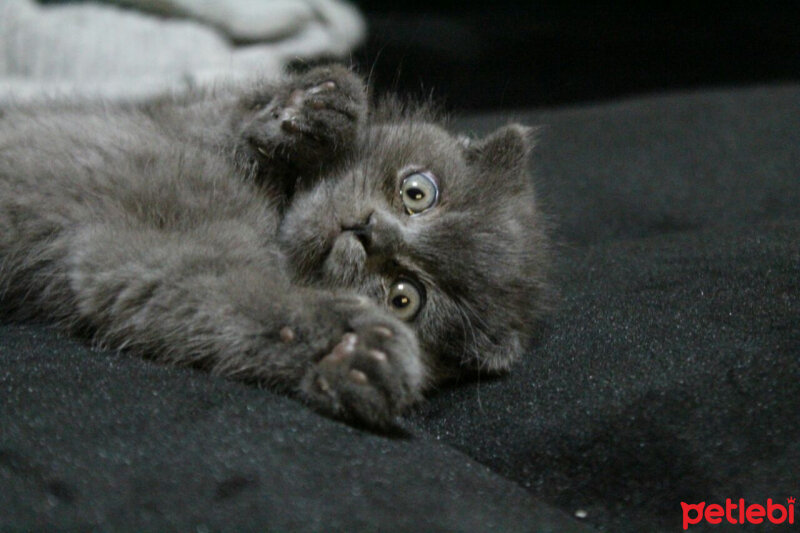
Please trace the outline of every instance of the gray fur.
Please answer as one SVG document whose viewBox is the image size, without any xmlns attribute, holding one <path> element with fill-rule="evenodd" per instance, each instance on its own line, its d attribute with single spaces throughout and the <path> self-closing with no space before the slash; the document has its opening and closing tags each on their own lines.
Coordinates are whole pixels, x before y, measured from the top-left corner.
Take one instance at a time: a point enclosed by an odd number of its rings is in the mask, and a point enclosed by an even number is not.
<svg viewBox="0 0 800 533">
<path fill-rule="evenodd" d="M 375 427 L 385 426 L 432 385 L 468 370 L 504 371 L 523 351 L 547 303 L 547 240 L 526 166 L 532 138 L 527 128 L 512 124 L 483 139 L 467 141 L 448 133 L 425 109 L 409 110 L 394 102 L 381 103 L 367 117 L 366 92 L 360 79 L 342 67 L 323 67 L 276 84 L 230 89 L 138 105 L 75 104 L 1 110 L 0 124 L 0 310 L 16 318 L 45 317 L 74 332 L 89 334 L 96 343 L 172 364 L 189 365 L 294 394 L 321 411 Z M 398 192 L 407 169 L 423 169 L 434 174 L 441 193 L 437 206 L 410 217 Z M 414 281 L 424 293 L 424 305 L 412 321 L 399 321 L 387 304 L 387 290 L 397 278 Z"/>
</svg>

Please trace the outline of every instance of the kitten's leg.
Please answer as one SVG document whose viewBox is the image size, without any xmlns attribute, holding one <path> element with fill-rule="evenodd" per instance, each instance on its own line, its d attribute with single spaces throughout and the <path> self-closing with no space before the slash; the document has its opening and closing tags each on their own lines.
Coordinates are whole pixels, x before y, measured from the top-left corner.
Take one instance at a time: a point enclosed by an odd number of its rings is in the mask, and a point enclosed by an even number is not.
<svg viewBox="0 0 800 533">
<path fill-rule="evenodd" d="M 362 297 L 339 299 L 335 306 L 344 311 L 348 326 L 336 345 L 327 349 L 323 357 L 316 357 L 313 364 L 308 368 L 300 385 L 300 389 L 305 400 L 319 410 L 338 417 L 366 423 L 373 426 L 388 426 L 404 407 L 419 400 L 426 381 L 426 368 L 421 358 L 415 335 L 406 325 L 390 316 Z"/>
<path fill-rule="evenodd" d="M 293 287 L 280 275 L 282 258 L 260 249 L 231 244 L 231 235 L 247 235 L 247 228 L 204 229 L 204 235 L 164 233 L 149 229 L 96 225 L 78 230 L 66 261 L 68 281 L 82 323 L 96 332 L 96 338 L 107 347 L 122 348 L 169 363 L 202 367 L 220 375 L 267 384 L 275 389 L 294 393 L 319 410 L 335 416 L 375 426 L 387 426 L 403 408 L 419 399 L 425 372 L 415 336 L 408 327 L 363 297 Z"/>
<path fill-rule="evenodd" d="M 141 105 L 138 109 L 163 130 L 180 141 L 231 155 L 240 163 L 255 166 L 258 179 L 269 188 L 289 198 L 297 189 L 312 185 L 322 174 L 329 175 L 355 148 L 358 135 L 366 120 L 367 108 L 367 92 L 364 80 L 340 64 L 315 68 L 303 74 L 296 74 L 283 81 L 266 81 L 251 87 L 234 86 L 177 98 L 158 99 Z"/>
<path fill-rule="evenodd" d="M 251 94 L 242 97 L 239 117 L 235 125 L 244 148 L 268 172 L 287 172 L 304 181 L 312 181 L 322 170 L 327 171 L 354 149 L 359 129 L 363 126 L 367 111 L 366 87 L 363 80 L 345 67 L 335 65 L 317 68 L 293 77 L 273 94 Z"/>
<path fill-rule="evenodd" d="M 358 135 L 366 120 L 367 110 L 367 90 L 364 80 L 343 65 L 331 65 L 315 68 L 280 81 L 267 81 L 253 85 L 203 90 L 194 95 L 161 97 L 138 105 L 121 105 L 111 112 L 124 127 L 155 133 L 166 140 L 210 151 L 221 151 L 246 162 L 256 162 L 261 179 L 298 180 L 310 183 L 322 172 L 327 173 L 355 148 Z M 75 102 L 17 108 L 15 115 L 24 119 L 51 120 L 54 116 L 67 121 L 80 122 L 90 116 L 99 122 L 109 119 L 109 108 L 103 105 Z M 156 133 L 151 130 L 153 124 L 158 126 Z M 0 119 L 8 120 L 0 110 Z"/>
</svg>

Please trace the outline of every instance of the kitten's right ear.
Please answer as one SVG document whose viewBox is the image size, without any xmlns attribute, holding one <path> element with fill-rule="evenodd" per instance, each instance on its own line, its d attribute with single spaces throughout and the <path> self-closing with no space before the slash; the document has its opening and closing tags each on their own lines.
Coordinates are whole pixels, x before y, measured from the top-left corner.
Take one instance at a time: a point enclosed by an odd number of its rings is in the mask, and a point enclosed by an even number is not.
<svg viewBox="0 0 800 533">
<path fill-rule="evenodd" d="M 535 143 L 537 129 L 515 123 L 500 128 L 482 139 L 470 142 L 466 149 L 467 158 L 470 163 L 481 165 L 487 168 L 502 169 L 511 171 L 520 170 L 527 166 L 528 157 Z"/>
</svg>

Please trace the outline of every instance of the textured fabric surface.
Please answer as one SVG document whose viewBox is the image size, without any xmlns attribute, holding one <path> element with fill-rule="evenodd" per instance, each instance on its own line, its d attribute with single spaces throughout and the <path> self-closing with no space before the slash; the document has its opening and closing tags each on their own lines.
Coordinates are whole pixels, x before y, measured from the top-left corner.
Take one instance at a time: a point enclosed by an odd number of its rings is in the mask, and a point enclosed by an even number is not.
<svg viewBox="0 0 800 533">
<path fill-rule="evenodd" d="M 119 0 L 131 10 L 92 1 L 41 6 L 33 0 L 3 0 L 0 4 L 0 100 L 25 101 L 73 95 L 113 98 L 140 98 L 215 82 L 221 79 L 245 79 L 255 75 L 278 76 L 290 61 L 323 57 L 345 57 L 362 39 L 365 29 L 362 17 L 350 4 L 340 0 L 286 0 L 265 2 L 216 0 L 188 1 Z M 153 10 L 158 9 L 156 14 L 137 10 L 132 7 Z"/>
<path fill-rule="evenodd" d="M 308 48 L 298 48 L 298 55 L 306 54 L 315 46 L 330 54 L 345 54 L 360 41 L 364 33 L 364 24 L 361 17 L 346 0 L 127 0 L 106 0 L 120 5 L 133 7 L 169 17 L 183 17 L 199 21 L 215 28 L 230 40 L 242 43 L 294 38 L 296 46 L 304 44 Z M 303 39 L 297 39 L 304 33 Z"/>
<path fill-rule="evenodd" d="M 321 417 L 296 403 L 263 390 L 220 380 L 191 371 L 163 368 L 125 356 L 89 352 L 73 341 L 61 338 L 46 329 L 20 325 L 0 326 L 0 394 L 0 529 L 78 529 L 214 531 L 221 530 L 340 531 L 376 530 L 387 531 L 582 531 L 561 513 L 540 503 L 520 487 L 427 435 L 376 436 Z"/>
<path fill-rule="evenodd" d="M 465 117 L 456 126 L 479 133 L 513 119 L 543 126 L 533 162 L 544 205 L 557 221 L 561 255 L 556 274 L 563 300 L 539 342 L 507 377 L 444 387 L 402 422 L 406 433 L 379 437 L 318 416 L 285 398 L 189 370 L 169 369 L 121 355 L 88 351 L 82 344 L 35 324 L 3 324 L 0 334 L 0 527 L 41 528 L 55 525 L 123 529 L 174 529 L 431 530 L 567 531 L 592 525 L 607 531 L 677 531 L 681 526 L 681 501 L 723 503 L 727 497 L 757 503 L 797 496 L 800 488 L 800 429 L 796 422 L 800 376 L 800 86 L 777 86 L 662 96 L 580 108 Z"/>
</svg>

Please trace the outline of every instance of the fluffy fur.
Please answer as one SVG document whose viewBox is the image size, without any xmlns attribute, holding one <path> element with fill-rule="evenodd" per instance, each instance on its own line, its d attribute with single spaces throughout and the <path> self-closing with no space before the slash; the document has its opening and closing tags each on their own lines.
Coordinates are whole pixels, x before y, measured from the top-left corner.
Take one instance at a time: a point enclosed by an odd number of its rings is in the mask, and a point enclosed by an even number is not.
<svg viewBox="0 0 800 533">
<path fill-rule="evenodd" d="M 317 68 L 280 82 L 133 105 L 79 104 L 3 109 L 0 121 L 0 304 L 10 316 L 52 318 L 71 331 L 86 333 L 103 346 L 126 350 L 167 363 L 205 368 L 213 373 L 265 384 L 296 395 L 322 412 L 375 427 L 385 426 L 433 384 L 468 371 L 503 371 L 522 353 L 546 305 L 548 244 L 526 165 L 532 141 L 529 128 L 511 124 L 482 139 L 466 141 L 448 133 L 430 113 L 388 101 L 368 112 L 364 83 L 344 67 Z M 405 178 L 420 172 L 432 179 L 438 190 L 434 205 L 412 215 L 401 192 Z M 420 309 L 409 317 L 399 305 L 410 302 Z"/>
</svg>

